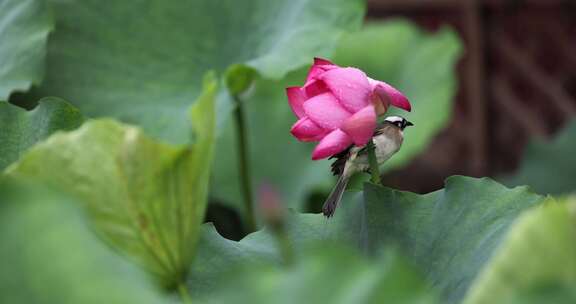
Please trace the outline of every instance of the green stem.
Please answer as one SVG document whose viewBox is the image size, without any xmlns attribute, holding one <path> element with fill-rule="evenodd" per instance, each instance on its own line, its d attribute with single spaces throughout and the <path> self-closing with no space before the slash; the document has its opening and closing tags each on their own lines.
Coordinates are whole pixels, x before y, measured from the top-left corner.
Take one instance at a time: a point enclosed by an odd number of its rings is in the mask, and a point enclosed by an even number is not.
<svg viewBox="0 0 576 304">
<path fill-rule="evenodd" d="M 280 229 L 276 234 L 276 237 L 281 255 L 286 265 L 290 265 L 293 264 L 294 258 L 294 254 L 288 237 L 284 229 Z"/>
<path fill-rule="evenodd" d="M 247 232 L 252 232 L 256 230 L 256 226 L 254 214 L 252 188 L 248 148 L 247 133 L 247 129 L 244 117 L 243 103 L 238 96 L 234 96 L 235 101 L 236 103 L 235 118 L 237 137 L 237 144 L 239 169 L 240 179 L 246 216 Z"/>
<path fill-rule="evenodd" d="M 371 174 L 371 181 L 375 184 L 379 185 L 381 184 L 379 167 L 375 153 L 375 148 L 374 144 L 372 140 L 370 140 L 367 145 L 367 149 L 368 155 Z"/>
<path fill-rule="evenodd" d="M 178 289 L 181 299 L 184 304 L 192 304 L 192 299 L 185 285 L 181 282 L 178 285 Z"/>
</svg>

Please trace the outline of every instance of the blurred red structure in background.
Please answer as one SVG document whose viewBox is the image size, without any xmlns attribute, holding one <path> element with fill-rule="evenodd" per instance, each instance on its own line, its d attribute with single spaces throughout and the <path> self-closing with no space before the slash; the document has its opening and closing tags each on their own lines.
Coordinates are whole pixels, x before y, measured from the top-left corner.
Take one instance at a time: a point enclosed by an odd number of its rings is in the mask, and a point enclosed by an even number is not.
<svg viewBox="0 0 576 304">
<path fill-rule="evenodd" d="M 369 0 L 368 20 L 381 20 L 393 17 L 406 17 L 432 31 L 443 25 L 450 25 L 459 32 L 464 42 L 464 54 L 458 68 L 459 88 L 452 121 L 449 127 L 438 136 L 430 147 L 407 168 L 387 174 L 383 179 L 386 185 L 416 192 L 428 192 L 441 188 L 446 177 L 456 174 L 476 176 L 492 176 L 515 170 L 527 141 L 532 137 L 550 137 L 576 114 L 576 1 L 572 0 Z"/>
</svg>

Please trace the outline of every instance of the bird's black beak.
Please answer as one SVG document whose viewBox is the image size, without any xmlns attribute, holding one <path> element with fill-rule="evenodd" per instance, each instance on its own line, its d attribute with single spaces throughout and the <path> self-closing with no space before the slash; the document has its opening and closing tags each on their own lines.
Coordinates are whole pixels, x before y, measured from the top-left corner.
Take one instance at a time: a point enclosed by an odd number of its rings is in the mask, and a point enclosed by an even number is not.
<svg viewBox="0 0 576 304">
<path fill-rule="evenodd" d="M 406 127 L 409 126 L 414 126 L 414 124 L 412 122 L 408 121 L 406 121 Z"/>
</svg>

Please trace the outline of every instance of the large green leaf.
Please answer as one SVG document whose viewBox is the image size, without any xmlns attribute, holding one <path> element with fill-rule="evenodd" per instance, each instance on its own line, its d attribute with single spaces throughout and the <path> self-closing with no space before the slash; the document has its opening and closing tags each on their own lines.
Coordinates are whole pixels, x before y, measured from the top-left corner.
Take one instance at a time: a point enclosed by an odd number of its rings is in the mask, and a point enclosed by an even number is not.
<svg viewBox="0 0 576 304">
<path fill-rule="evenodd" d="M 406 164 L 428 146 L 435 135 L 447 125 L 451 116 L 457 85 L 455 67 L 462 50 L 460 39 L 452 29 L 444 28 L 434 34 L 428 34 L 419 29 L 413 24 L 406 21 L 392 21 L 381 23 L 368 23 L 361 31 L 345 35 L 336 51 L 335 60 L 338 64 L 358 67 L 366 71 L 370 77 L 388 82 L 405 93 L 411 102 L 413 110 L 410 114 L 400 110 L 392 110 L 387 115 L 398 114 L 404 116 L 416 125 L 407 130 L 402 148 L 397 154 L 386 163 L 385 168 L 390 169 L 399 167 Z"/>
<path fill-rule="evenodd" d="M 396 254 L 390 254 L 380 257 L 376 262 L 370 262 L 358 255 L 355 251 L 342 247 L 325 245 L 306 250 L 295 264 L 288 267 L 281 267 L 259 263 L 246 264 L 238 269 L 227 274 L 226 282 L 212 291 L 210 296 L 206 298 L 206 303 L 352 303 L 394 303 L 398 304 L 417 303 L 435 303 L 434 298 L 421 277 Z"/>
<path fill-rule="evenodd" d="M 38 84 L 42 79 L 44 71 L 47 37 L 53 26 L 53 21 L 45 1 L 35 0 L 1 0 L 0 5 L 0 100 L 6 100 L 11 92 L 27 90 L 33 84 Z"/>
<path fill-rule="evenodd" d="M 365 206 L 363 210 L 366 225 L 362 235 L 368 239 L 367 248 L 371 251 L 377 249 L 377 245 L 391 242 L 397 243 L 412 257 L 425 273 L 434 286 L 440 289 L 448 303 L 456 303 L 462 298 L 470 283 L 490 258 L 511 224 L 522 211 L 541 202 L 542 197 L 527 191 L 525 187 L 510 189 L 504 187 L 489 179 L 477 179 L 458 177 L 452 177 L 447 180 L 445 189 L 425 195 L 394 191 L 367 184 L 365 191 Z"/>
<path fill-rule="evenodd" d="M 2 270 L 0 274 L 0 302 L 16 304 L 23 303 L 57 303 L 68 304 L 85 303 L 89 304 L 108 303 L 170 303 L 151 282 L 145 273 L 113 252 L 98 239 L 86 224 L 83 214 L 71 199 L 42 188 L 3 182 L 0 186 L 0 234 Z"/>
<path fill-rule="evenodd" d="M 409 22 L 396 21 L 379 24 L 370 24 L 359 32 L 347 36 L 339 42 L 334 63 L 361 67 L 372 77 L 391 82 L 406 93 L 413 103 L 413 113 L 401 113 L 415 122 L 416 126 L 406 131 L 406 139 L 401 151 L 390 160 L 392 167 L 404 164 L 421 151 L 446 123 L 450 116 L 456 85 L 454 67 L 460 53 L 460 42 L 454 32 L 446 29 L 436 34 L 424 34 Z M 299 142 L 288 133 L 296 119 L 288 105 L 284 88 L 303 84 L 306 69 L 289 74 L 283 81 L 260 80 L 256 82 L 256 90 L 245 100 L 254 188 L 263 182 L 273 183 L 279 190 L 285 202 L 291 207 L 298 208 L 313 188 L 328 188 L 332 181 L 328 162 L 311 162 L 312 144 Z M 216 187 L 213 194 L 219 200 L 234 206 L 240 206 L 241 193 L 239 188 L 237 167 L 236 146 L 235 130 L 232 122 L 228 122 L 224 133 L 218 141 L 217 162 L 214 169 Z M 421 72 L 424 66 L 427 73 Z"/>
<path fill-rule="evenodd" d="M 311 215 L 299 215 L 290 219 L 290 229 L 291 241 L 299 243 L 295 265 L 282 265 L 274 237 L 266 232 L 255 232 L 239 242 L 227 240 L 221 237 L 211 225 L 205 225 L 199 247 L 198 257 L 191 270 L 191 277 L 188 284 L 192 296 L 208 303 L 324 303 L 378 303 L 391 301 L 395 303 L 434 303 L 432 293 L 416 271 L 402 258 L 397 254 L 389 251 L 387 255 L 378 255 L 378 260 L 369 262 L 348 247 L 325 241 L 313 232 L 314 237 L 301 234 L 306 228 L 294 224 L 301 217 L 307 217 Z M 302 242 L 302 237 L 313 242 Z"/>
<path fill-rule="evenodd" d="M 348 193 L 334 217 L 328 220 L 318 214 L 291 215 L 288 219 L 288 232 L 292 243 L 298 248 L 308 243 L 329 240 L 353 245 L 370 255 L 377 254 L 382 246 L 397 246 L 418 266 L 432 285 L 439 289 L 447 303 L 457 303 L 467 290 L 469 285 L 492 255 L 501 242 L 510 225 L 522 211 L 539 203 L 543 197 L 527 191 L 525 187 L 509 189 L 487 178 L 479 179 L 464 177 L 452 177 L 447 180 L 445 189 L 424 195 L 414 194 L 366 184 L 363 193 Z M 266 230 L 249 235 L 239 243 L 217 238 L 217 234 L 208 234 L 201 240 L 199 259 L 192 270 L 199 282 L 210 282 L 224 269 L 245 259 L 278 260 L 278 252 L 268 244 L 274 241 Z M 224 245 L 234 246 L 227 254 L 217 254 L 213 251 Z"/>
<path fill-rule="evenodd" d="M 236 63 L 248 65 L 264 76 L 278 78 L 308 62 L 314 55 L 329 55 L 342 31 L 359 27 L 365 7 L 362 0 L 282 0 L 278 1 L 260 0 L 195 0 L 173 1 L 158 0 L 112 1 L 103 6 L 100 0 L 55 1 L 52 6 L 56 20 L 55 33 L 50 37 L 47 58 L 47 72 L 45 80 L 37 93 L 44 95 L 58 95 L 73 101 L 87 116 L 111 116 L 126 122 L 140 125 L 150 134 L 176 143 L 189 139 L 187 110 L 193 100 L 199 95 L 201 78 L 208 69 L 222 72 L 230 65 Z"/>
<path fill-rule="evenodd" d="M 84 119 L 78 110 L 63 100 L 58 98 L 51 97 L 41 99 L 38 106 L 30 112 L 6 102 L 0 102 L 0 171 L 18 159 L 26 150 L 39 141 L 43 140 L 56 131 L 61 130 L 71 130 L 80 126 Z"/>
<path fill-rule="evenodd" d="M 469 304 L 498 303 L 574 303 L 576 296 L 574 290 L 576 283 L 576 201 L 558 203 L 552 200 L 543 207 L 531 211 L 522 216 L 509 232 L 503 245 L 497 252 L 493 259 L 473 285 L 464 303 Z"/>
<path fill-rule="evenodd" d="M 573 160 L 576 150 L 576 121 L 572 121 L 554 140 L 545 140 L 539 139 L 531 142 L 524 153 L 523 159 L 517 173 L 511 176 L 501 178 L 506 183 L 512 185 L 528 185 L 540 193 L 545 194 L 557 194 L 568 193 L 576 191 L 576 164 Z"/>
<path fill-rule="evenodd" d="M 196 103 L 192 112 L 196 133 L 196 143 L 190 147 L 177 147 L 155 141 L 144 135 L 140 129 L 110 120 L 96 120 L 85 123 L 78 131 L 56 134 L 30 150 L 8 172 L 12 175 L 40 180 L 75 195 L 88 208 L 99 233 L 114 246 L 134 257 L 167 285 L 175 284 L 185 276 L 194 254 L 200 225 L 203 220 L 214 139 L 214 99 L 216 91 L 215 81 L 212 76 L 206 80 L 205 91 Z"/>
</svg>

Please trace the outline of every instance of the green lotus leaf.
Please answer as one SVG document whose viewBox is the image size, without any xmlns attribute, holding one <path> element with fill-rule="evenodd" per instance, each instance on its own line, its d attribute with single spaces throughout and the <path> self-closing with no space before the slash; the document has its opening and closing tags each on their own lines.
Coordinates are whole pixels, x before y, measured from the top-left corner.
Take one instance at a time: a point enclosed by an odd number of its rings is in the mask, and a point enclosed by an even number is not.
<svg viewBox="0 0 576 304">
<path fill-rule="evenodd" d="M 214 70 L 222 74 L 230 65 L 240 64 L 254 69 L 264 77 L 281 78 L 284 74 L 301 66 L 317 55 L 329 56 L 342 32 L 357 28 L 362 20 L 365 4 L 360 0 L 290 0 L 272 1 L 266 0 L 225 1 L 202 0 L 167 1 L 162 0 L 114 1 L 104 5 L 97 0 L 51 1 L 56 25 L 54 32 L 50 37 L 46 63 L 46 76 L 40 87 L 31 94 L 42 96 L 59 96 L 73 101 L 84 114 L 91 117 L 114 117 L 124 122 L 139 125 L 150 135 L 175 143 L 184 143 L 190 138 L 188 110 L 191 104 L 200 94 L 202 77 L 207 70 Z M 218 119 L 225 119 L 227 115 L 219 115 Z"/>
<path fill-rule="evenodd" d="M 89 304 L 110 303 L 118 304 L 131 303 L 173 303 L 155 286 L 146 273 L 114 252 L 96 237 L 76 201 L 68 196 L 49 190 L 44 187 L 3 180 L 0 184 L 0 240 L 2 247 L 0 258 L 3 262 L 0 274 L 0 303 L 57 303 L 68 304 L 85 303 Z"/>
<path fill-rule="evenodd" d="M 240 265 L 228 274 L 225 282 L 214 290 L 211 296 L 205 299 L 206 303 L 342 303 L 371 303 L 424 304 L 437 303 L 433 294 L 420 275 L 398 255 L 392 252 L 378 257 L 377 261 L 370 261 L 362 257 L 355 251 L 345 247 L 325 245 L 306 249 L 294 264 L 284 267 L 260 263 Z"/>
<path fill-rule="evenodd" d="M 52 97 L 40 99 L 38 106 L 34 110 L 28 111 L 5 102 L 0 102 L 0 171 L 12 163 L 19 159 L 24 152 L 36 143 L 46 138 L 55 132 L 61 130 L 63 131 L 75 129 L 81 125 L 84 119 L 78 110 L 62 99 Z"/>
<path fill-rule="evenodd" d="M 329 241 L 350 245 L 370 256 L 375 256 L 384 248 L 397 247 L 426 277 L 428 283 L 439 290 L 445 303 L 459 303 L 471 284 L 501 244 L 511 225 L 523 211 L 540 203 L 544 198 L 530 192 L 524 187 L 509 189 L 487 178 L 479 179 L 457 176 L 448 179 L 444 189 L 423 195 L 366 184 L 363 192 L 348 192 L 334 217 L 328 220 L 319 214 L 291 214 L 286 220 L 288 238 L 296 252 L 308 244 Z M 205 282 L 196 284 L 208 288 L 211 282 L 217 282 L 220 273 L 232 266 L 246 260 L 280 261 L 280 255 L 274 245 L 276 241 L 267 229 L 249 235 L 239 242 L 222 239 L 215 231 L 205 231 L 199 246 L 199 257 L 192 269 L 192 282 Z"/>
<path fill-rule="evenodd" d="M 46 47 L 48 35 L 53 28 L 53 20 L 46 1 L 32 0 L 1 0 L 0 5 L 0 100 L 6 100 L 12 92 L 28 90 L 31 85 L 40 83 L 44 74 Z"/>
<path fill-rule="evenodd" d="M 41 181 L 75 196 L 87 208 L 99 234 L 113 246 L 136 260 L 168 287 L 173 287 L 185 277 L 195 252 L 200 227 L 204 216 L 210 167 L 213 155 L 215 118 L 214 111 L 214 100 L 216 92 L 216 81 L 213 76 L 206 78 L 204 94 L 196 101 L 192 111 L 196 142 L 190 146 L 174 146 L 156 141 L 143 134 L 140 129 L 111 120 L 91 120 L 76 131 L 56 134 L 28 151 L 21 160 L 8 170 L 8 175 Z"/>
<path fill-rule="evenodd" d="M 527 212 L 521 216 L 510 230 L 503 244 L 497 251 L 494 257 L 475 281 L 464 303 L 469 304 L 496 303 L 574 303 L 576 296 L 574 289 L 576 281 L 576 201 L 572 198 L 557 202 L 551 199 L 543 206 Z"/>
</svg>

